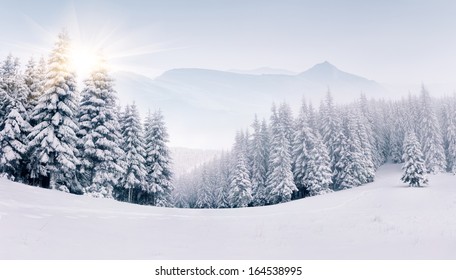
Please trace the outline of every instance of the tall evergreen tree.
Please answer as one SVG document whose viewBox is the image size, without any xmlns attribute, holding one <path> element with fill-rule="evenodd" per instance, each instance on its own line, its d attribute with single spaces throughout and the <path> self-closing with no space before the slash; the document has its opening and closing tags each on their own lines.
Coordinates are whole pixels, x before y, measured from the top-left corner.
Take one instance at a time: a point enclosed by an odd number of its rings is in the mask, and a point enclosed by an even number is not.
<svg viewBox="0 0 456 280">
<path fill-rule="evenodd" d="M 199 186 L 198 184 L 196 207 L 199 208 L 215 208 L 215 202 L 214 204 L 215 199 L 214 194 L 215 186 L 213 185 L 214 179 L 214 174 L 208 164 L 203 166 L 201 174 L 201 180 Z"/>
<path fill-rule="evenodd" d="M 85 87 L 82 92 L 82 97 L 78 114 L 78 120 L 80 128 L 78 133 L 79 139 L 80 158 L 81 164 L 79 170 L 82 183 L 85 188 L 85 192 L 96 197 L 112 197 L 113 187 L 117 185 L 121 177 L 124 172 L 124 168 L 121 160 L 123 157 L 123 150 L 121 149 L 122 137 L 116 111 L 116 94 L 113 88 L 113 82 L 103 61 L 97 69 L 93 71 L 85 82 Z"/>
<path fill-rule="evenodd" d="M 443 126 L 442 126 L 444 134 L 445 151 L 446 155 L 447 163 L 447 171 L 451 172 L 456 175 L 456 94 L 451 98 L 447 98 L 443 100 L 444 104 L 443 105 Z"/>
<path fill-rule="evenodd" d="M 324 144 L 327 146 L 330 157 L 331 169 L 335 175 L 337 171 L 336 165 L 339 160 L 340 153 L 344 148 L 337 147 L 345 140 L 339 138 L 341 130 L 341 126 L 335 105 L 330 91 L 328 91 L 325 100 L 321 103 L 320 110 L 320 133 L 323 139 Z M 333 177 L 334 190 L 338 189 L 338 181 Z"/>
<path fill-rule="evenodd" d="M 308 110 L 307 106 L 305 102 L 303 102 L 300 111 L 295 127 L 295 133 L 292 148 L 293 152 L 292 156 L 293 160 L 292 165 L 292 169 L 294 177 L 294 181 L 298 189 L 297 198 L 301 198 L 307 195 L 306 182 L 305 183 L 306 178 L 307 164 L 309 159 L 310 153 L 310 148 L 315 140 L 315 136 L 312 130 L 309 125 L 308 118 Z"/>
<path fill-rule="evenodd" d="M 145 150 L 146 179 L 146 183 L 143 188 L 146 193 L 152 195 L 152 204 L 157 206 L 170 207 L 172 204 L 171 197 L 171 193 L 173 189 L 170 152 L 167 146 L 168 138 L 168 134 L 165 125 L 163 116 L 161 111 L 157 111 L 152 115 L 148 116 L 145 122 Z"/>
<path fill-rule="evenodd" d="M 246 141 L 247 135 L 239 131 L 236 137 L 236 142 L 234 148 L 234 158 L 236 162 L 232 174 L 231 182 L 230 187 L 229 199 L 231 207 L 247 207 L 251 203 L 252 199 L 252 186 L 249 173 L 247 166 L 247 156 Z"/>
<path fill-rule="evenodd" d="M 268 145 L 269 140 L 266 122 L 264 120 L 261 125 L 256 115 L 254 121 L 252 125 L 253 131 L 251 147 L 251 172 L 252 194 L 252 205 L 258 206 L 265 205 L 265 191 L 267 175 L 268 163 Z"/>
<path fill-rule="evenodd" d="M 361 181 L 357 172 L 359 169 L 359 165 L 360 161 L 358 152 L 353 153 L 355 147 L 352 141 L 346 137 L 344 133 L 340 131 L 337 137 L 337 141 L 333 144 L 335 148 L 334 153 L 335 164 L 333 172 L 333 190 L 340 190 L 350 188 L 361 185 Z"/>
<path fill-rule="evenodd" d="M 443 146 L 443 138 L 434 109 L 432 100 L 428 92 L 423 86 L 420 98 L 421 104 L 421 108 L 419 116 L 420 130 L 420 139 L 424 156 L 427 171 L 431 173 L 437 173 L 443 171 L 445 168 L 445 158 Z"/>
<path fill-rule="evenodd" d="M 413 132 L 407 133 L 404 143 L 404 154 L 403 156 L 404 164 L 402 168 L 404 172 L 401 180 L 406 183 L 413 187 L 419 187 L 423 185 L 423 184 L 427 184 L 428 180 L 426 177 L 426 170 L 423 153 L 422 153 L 420 145 L 417 138 Z"/>
<path fill-rule="evenodd" d="M 27 149 L 27 140 L 26 136 L 31 127 L 24 116 L 26 116 L 26 111 L 21 102 L 17 100 L 13 100 L 10 104 L 9 112 L 2 126 L 3 128 L 0 132 L 0 173 L 7 173 L 12 179 L 21 180 L 25 172 L 25 157 Z"/>
<path fill-rule="evenodd" d="M 43 81 L 45 77 L 45 73 L 43 73 L 44 69 L 41 69 L 41 66 L 37 64 L 35 60 L 32 57 L 27 63 L 24 75 L 24 82 L 28 89 L 28 94 L 25 106 L 29 115 L 33 111 L 34 107 L 38 104 L 38 100 L 43 93 Z"/>
<path fill-rule="evenodd" d="M 291 144 L 286 132 L 287 128 L 283 124 L 280 119 L 275 106 L 273 106 L 271 120 L 271 138 L 269 164 L 268 163 L 269 168 L 266 186 L 267 191 L 266 198 L 269 204 L 275 204 L 290 201 L 293 192 L 298 190 L 293 180 L 292 165 L 291 161 L 290 148 Z"/>
<path fill-rule="evenodd" d="M 309 153 L 308 159 L 307 159 L 305 175 L 303 179 L 305 189 L 308 194 L 312 196 L 323 194 L 331 192 L 332 178 L 332 173 L 330 169 L 330 161 L 327 149 L 322 140 L 320 134 L 319 136 L 318 131 L 313 139 L 312 147 Z"/>
<path fill-rule="evenodd" d="M 81 193 L 81 187 L 75 179 L 76 167 L 78 163 L 76 145 L 77 140 L 76 133 L 78 126 L 75 120 L 75 116 L 78 100 L 77 99 L 75 76 L 69 66 L 68 54 L 70 41 L 66 33 L 63 32 L 59 34 L 55 47 L 50 56 L 46 77 L 45 92 L 40 98 L 32 113 L 31 119 L 36 124 L 32 129 L 29 135 L 29 149 L 31 157 L 31 165 L 30 163 L 31 177 L 39 179 L 41 186 L 46 187 L 55 188 L 76 193 Z"/>
<path fill-rule="evenodd" d="M 143 156 L 145 154 L 143 134 L 140 118 L 135 104 L 127 106 L 123 115 L 123 119 L 121 122 L 121 132 L 123 139 L 122 148 L 124 152 L 123 164 L 125 165 L 125 171 L 119 185 L 115 190 L 117 199 L 135 203 L 139 203 L 139 198 L 142 188 L 145 183 L 145 179 L 147 172 L 145 166 L 145 160 Z"/>
</svg>

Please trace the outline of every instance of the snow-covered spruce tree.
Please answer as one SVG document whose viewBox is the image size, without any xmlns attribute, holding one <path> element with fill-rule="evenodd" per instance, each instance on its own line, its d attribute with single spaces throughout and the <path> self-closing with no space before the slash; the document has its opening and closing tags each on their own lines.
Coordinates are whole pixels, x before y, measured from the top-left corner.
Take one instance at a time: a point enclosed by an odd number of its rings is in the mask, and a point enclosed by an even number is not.
<svg viewBox="0 0 456 280">
<path fill-rule="evenodd" d="M 374 165 L 374 170 L 375 170 L 386 161 L 386 154 L 384 150 L 385 144 L 384 146 L 383 139 L 386 137 L 383 134 L 384 130 L 382 126 L 381 117 L 378 110 L 380 106 L 375 105 L 380 105 L 373 101 L 369 102 L 365 94 L 363 93 L 360 98 L 358 106 L 359 110 L 359 118 L 358 120 L 360 125 L 362 125 L 362 129 L 359 131 L 361 140 L 361 144 L 365 153 L 368 152 Z M 374 104 L 373 106 L 370 104 Z"/>
<path fill-rule="evenodd" d="M 165 125 L 163 116 L 161 111 L 156 111 L 153 115 L 149 114 L 145 122 L 145 151 L 146 183 L 143 187 L 143 190 L 148 198 L 144 203 L 164 207 L 168 207 L 172 206 L 171 193 L 173 189 L 170 152 L 167 146 L 168 138 L 168 134 Z"/>
<path fill-rule="evenodd" d="M 294 140 L 294 130 L 295 124 L 290 106 L 286 103 L 284 101 L 278 108 L 278 119 L 280 123 L 284 133 L 287 140 L 290 144 L 289 146 L 289 150 L 290 156 L 292 153 L 292 144 Z"/>
<path fill-rule="evenodd" d="M 403 175 L 401 179 L 404 183 L 408 183 L 411 187 L 419 187 L 423 185 L 428 183 L 428 179 L 426 177 L 426 169 L 423 154 L 421 150 L 421 146 L 414 132 L 409 132 L 406 137 L 404 141 L 404 154 L 403 156 L 404 164 L 402 168 L 403 170 Z"/>
<path fill-rule="evenodd" d="M 46 77 L 45 90 L 32 112 L 31 121 L 36 124 L 32 129 L 28 137 L 29 138 L 30 166 L 31 177 L 37 179 L 39 184 L 43 187 L 68 191 L 75 193 L 81 193 L 82 189 L 76 179 L 76 166 L 78 163 L 76 146 L 77 140 L 76 133 L 78 126 L 75 118 L 78 101 L 76 90 L 75 76 L 69 67 L 69 60 L 68 55 L 70 42 L 67 34 L 63 32 L 59 34 L 55 47 L 50 56 Z"/>
<path fill-rule="evenodd" d="M 204 165 L 201 170 L 200 179 L 197 188 L 197 200 L 195 206 L 197 208 L 215 208 L 215 199 L 214 195 L 215 185 L 213 184 L 216 180 L 215 177 L 215 173 L 213 170 L 213 165 L 210 165 L 214 162 L 211 162 Z"/>
<path fill-rule="evenodd" d="M 124 156 L 121 148 L 122 140 L 118 118 L 116 111 L 116 94 L 113 88 L 113 81 L 109 74 L 105 65 L 102 61 L 97 68 L 91 73 L 89 78 L 85 82 L 85 87 L 80 95 L 82 95 L 78 114 L 79 129 L 78 134 L 79 138 L 78 147 L 80 150 L 80 160 L 81 164 L 79 170 L 81 184 L 84 186 L 85 193 L 95 197 L 103 197 L 112 198 L 113 186 L 116 186 L 125 171 L 121 160 Z"/>
<path fill-rule="evenodd" d="M 241 132 L 237 132 L 236 139 L 233 151 L 234 160 L 236 161 L 232 174 L 229 197 L 230 206 L 234 208 L 247 207 L 251 203 L 252 199 L 252 185 L 250 179 L 249 172 L 247 168 L 247 150 L 245 147 L 245 142 L 246 136 Z"/>
<path fill-rule="evenodd" d="M 349 131 L 347 134 L 353 142 L 355 146 L 356 151 L 359 151 L 361 155 L 360 156 L 361 162 L 359 172 L 359 176 L 361 184 L 369 183 L 373 181 L 375 176 L 375 164 L 373 158 L 373 147 L 370 142 L 370 134 L 374 132 L 368 130 L 367 125 L 368 125 L 356 106 L 356 104 L 349 114 L 349 123 L 348 125 Z"/>
<path fill-rule="evenodd" d="M 269 167 L 266 185 L 266 201 L 270 204 L 276 204 L 290 201 L 293 192 L 298 190 L 293 180 L 293 174 L 291 168 L 291 161 L 290 148 L 291 144 L 286 134 L 286 128 L 283 127 L 283 123 L 280 121 L 275 105 L 273 105 L 271 119 L 271 137 L 269 157 Z"/>
<path fill-rule="evenodd" d="M 0 130 L 9 112 L 10 104 L 13 99 L 19 100 L 23 104 L 25 103 L 27 94 L 28 94 L 27 89 L 24 84 L 23 79 L 19 72 L 19 59 L 14 57 L 10 53 L 2 63 L 0 70 Z"/>
<path fill-rule="evenodd" d="M 292 152 L 293 150 L 292 159 L 292 169 L 294 177 L 294 181 L 298 190 L 296 193 L 295 198 L 304 198 L 307 194 L 307 189 L 305 188 L 306 180 L 307 163 L 309 159 L 310 148 L 315 140 L 314 139 L 315 136 L 312 130 L 309 126 L 308 121 L 308 109 L 306 104 L 303 100 L 298 118 L 296 121 L 294 139 L 292 145 Z"/>
<path fill-rule="evenodd" d="M 251 156 L 251 172 L 252 194 L 252 205 L 256 206 L 260 206 L 265 205 L 265 191 L 267 175 L 268 163 L 268 148 L 269 140 L 267 127 L 265 119 L 261 125 L 256 115 L 254 121 L 252 125 L 253 131 L 251 146 L 250 150 Z"/>
<path fill-rule="evenodd" d="M 135 104 L 128 106 L 127 104 L 125 111 L 122 115 L 123 119 L 120 123 L 121 125 L 121 133 L 123 138 L 123 142 L 121 146 L 124 153 L 123 163 L 125 170 L 124 174 L 116 188 L 114 189 L 115 193 L 114 197 L 119 200 L 135 203 L 138 203 L 140 194 L 142 187 L 145 183 L 146 172 L 144 154 L 145 154 L 143 134 L 140 118 Z"/>
<path fill-rule="evenodd" d="M 304 187 L 309 196 L 313 196 L 327 193 L 332 192 L 331 188 L 332 184 L 332 173 L 330 167 L 330 161 L 327 149 L 322 140 L 318 132 L 316 134 L 313 140 L 312 147 L 309 153 L 306 165 L 306 170 L 304 180 Z"/>
<path fill-rule="evenodd" d="M 0 173 L 6 173 L 12 179 L 22 181 L 26 176 L 26 170 L 25 165 L 27 142 L 27 135 L 30 130 L 30 126 L 28 122 L 28 115 L 24 106 L 25 98 L 28 92 L 26 88 L 22 77 L 19 72 L 19 66 L 18 61 L 13 59 L 11 54 L 3 64 L 1 69 L 0 84 L 0 94 L 2 97 L 2 110 L 4 118 L 0 124 Z"/>
<path fill-rule="evenodd" d="M 218 182 L 215 197 L 215 204 L 217 208 L 230 208 L 229 195 L 230 191 L 232 167 L 231 168 L 232 157 L 231 153 L 223 152 L 218 161 Z"/>
<path fill-rule="evenodd" d="M 3 127 L 0 133 L 0 173 L 7 173 L 11 179 L 22 181 L 23 177 L 25 177 L 25 162 L 27 147 L 27 140 L 26 136 L 30 129 L 30 125 L 27 121 L 26 112 L 25 108 L 19 100 L 14 100 L 9 104 L 9 112 L 2 126 Z"/>
<path fill-rule="evenodd" d="M 341 130 L 339 118 L 337 111 L 334 105 L 332 95 L 328 90 L 325 100 L 321 103 L 320 110 L 320 120 L 319 125 L 320 129 L 320 133 L 323 139 L 324 144 L 327 146 L 330 158 L 331 166 L 331 170 L 334 172 L 336 169 L 336 165 L 338 161 L 338 154 L 335 150 L 338 148 L 336 144 L 340 144 L 341 139 L 338 137 Z M 337 180 L 333 180 L 334 190 L 338 189 Z"/>
<path fill-rule="evenodd" d="M 43 83 L 45 76 L 44 70 L 42 65 L 38 65 L 32 57 L 27 63 L 24 75 L 24 82 L 28 89 L 28 94 L 25 106 L 28 113 L 31 114 L 34 108 L 38 103 L 38 101 L 43 92 L 43 88 L 44 84 Z"/>
<path fill-rule="evenodd" d="M 452 96 L 454 97 L 449 98 L 445 98 L 443 101 L 442 115 L 443 121 L 443 126 L 445 150 L 447 162 L 447 171 L 456 174 L 456 95 Z"/>
<path fill-rule="evenodd" d="M 352 141 L 346 137 L 342 131 L 339 131 L 336 142 L 334 142 L 334 155 L 335 163 L 333 173 L 333 190 L 339 190 L 346 189 L 361 185 L 361 181 L 359 179 L 359 174 L 356 172 L 359 168 L 359 152 L 353 153 L 354 145 Z"/>
<path fill-rule="evenodd" d="M 442 172 L 445 168 L 445 158 L 443 146 L 443 139 L 441 131 L 434 109 L 432 100 L 428 92 L 423 85 L 420 98 L 421 104 L 419 119 L 420 129 L 419 128 L 420 141 L 422 145 L 422 149 L 426 166 L 426 170 L 431 173 L 435 173 Z"/>
<path fill-rule="evenodd" d="M 389 132 L 388 130 L 389 138 L 389 147 L 391 159 L 394 163 L 402 163 L 403 148 L 403 144 L 406 132 L 410 129 L 407 126 L 407 117 L 405 110 L 406 105 L 404 99 L 403 101 L 389 104 L 389 108 L 388 112 L 390 117 L 389 120 Z"/>
</svg>

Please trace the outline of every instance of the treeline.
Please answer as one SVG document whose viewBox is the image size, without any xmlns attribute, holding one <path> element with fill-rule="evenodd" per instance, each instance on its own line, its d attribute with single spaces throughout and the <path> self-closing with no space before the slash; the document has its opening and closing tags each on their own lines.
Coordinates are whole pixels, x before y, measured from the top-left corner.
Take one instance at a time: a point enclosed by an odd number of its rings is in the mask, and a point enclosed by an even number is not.
<svg viewBox="0 0 456 280">
<path fill-rule="evenodd" d="M 109 74 L 105 62 L 101 61 L 87 79 L 81 93 L 78 92 L 74 74 L 69 62 L 70 41 L 66 33 L 61 32 L 48 60 L 42 59 L 37 63 L 31 58 L 22 72 L 19 60 L 10 55 L 4 60 L 0 68 L 0 173 L 12 180 L 44 188 L 56 189 L 77 194 L 86 194 L 97 197 L 115 198 L 122 201 L 159 206 L 172 206 L 171 193 L 173 189 L 170 154 L 167 146 L 168 136 L 161 112 L 149 113 L 143 125 L 135 105 L 128 105 L 122 110 L 117 104 L 113 81 Z"/>
<path fill-rule="evenodd" d="M 255 118 L 250 130 L 238 131 L 233 149 L 178 180 L 174 194 L 177 207 L 202 208 L 226 208 L 269 205 L 354 187 L 374 181 L 376 169 L 389 159 L 395 163 L 404 163 L 404 175 L 402 180 L 413 186 L 419 186 L 427 182 L 425 173 L 451 172 L 456 174 L 456 96 L 433 99 L 423 85 L 420 96 L 410 96 L 399 101 L 369 100 L 363 94 L 357 101 L 347 105 L 335 105 L 329 92 L 317 111 L 311 104 L 303 103 L 298 116 L 294 117 L 288 105 L 284 103 L 279 106 L 273 105 L 269 122 Z"/>
</svg>

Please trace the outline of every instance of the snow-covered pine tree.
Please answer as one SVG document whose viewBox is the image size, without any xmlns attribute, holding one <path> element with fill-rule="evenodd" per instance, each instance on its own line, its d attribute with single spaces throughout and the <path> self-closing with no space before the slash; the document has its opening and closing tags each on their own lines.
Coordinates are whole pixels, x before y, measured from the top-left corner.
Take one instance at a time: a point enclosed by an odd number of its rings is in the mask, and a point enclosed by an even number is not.
<svg viewBox="0 0 456 280">
<path fill-rule="evenodd" d="M 292 159 L 292 169 L 294 177 L 294 181 L 298 190 L 294 198 L 304 198 L 307 194 L 307 190 L 305 186 L 306 183 L 305 180 L 307 168 L 307 163 L 309 159 L 310 148 L 316 139 L 314 139 L 315 135 L 309 125 L 308 120 L 308 109 L 304 100 L 299 113 L 298 119 L 296 121 L 294 139 L 292 145 L 292 152 L 293 150 Z"/>
<path fill-rule="evenodd" d="M 432 100 L 427 90 L 422 85 L 421 95 L 420 97 L 421 105 L 419 117 L 419 122 L 420 126 L 419 133 L 427 171 L 431 173 L 435 173 L 442 172 L 445 168 L 445 157 L 443 145 L 443 139 L 441 131 L 434 109 Z"/>
<path fill-rule="evenodd" d="M 332 184 L 332 173 L 330 167 L 330 161 L 328 153 L 327 148 L 324 144 L 318 132 L 316 132 L 313 140 L 312 147 L 310 151 L 307 159 L 305 175 L 303 180 L 305 189 L 309 196 L 313 196 L 327 193 L 332 192 L 331 188 Z"/>
<path fill-rule="evenodd" d="M 253 131 L 250 153 L 251 153 L 251 172 L 252 194 L 252 205 L 256 206 L 260 206 L 265 205 L 265 191 L 267 175 L 268 153 L 268 141 L 269 143 L 267 127 L 265 119 L 261 125 L 256 115 L 254 121 L 252 125 Z"/>
<path fill-rule="evenodd" d="M 211 164 L 214 162 L 209 162 L 211 163 L 203 165 L 201 172 L 201 177 L 199 181 L 199 185 L 197 187 L 197 200 L 195 206 L 197 208 L 215 208 L 215 200 L 214 193 L 215 187 L 212 183 L 215 181 L 214 177 L 214 173 L 212 170 L 213 166 Z"/>
<path fill-rule="evenodd" d="M 358 107 L 359 109 L 359 118 L 358 120 L 360 125 L 362 125 L 359 132 L 364 153 L 371 158 L 375 170 L 386 161 L 386 156 L 384 155 L 382 139 L 385 135 L 382 135 L 383 130 L 381 126 L 380 127 L 381 120 L 378 120 L 380 117 L 378 110 L 375 106 L 371 106 L 371 103 L 367 99 L 366 95 L 362 93 L 360 98 Z M 368 152 L 371 155 L 367 155 Z"/>
<path fill-rule="evenodd" d="M 78 100 L 76 89 L 75 75 L 70 68 L 68 55 L 70 42 L 67 33 L 63 32 L 59 34 L 54 50 L 51 53 L 48 67 L 46 75 L 45 90 L 31 114 L 31 122 L 35 124 L 32 129 L 28 137 L 30 141 L 28 147 L 31 157 L 30 167 L 31 177 L 38 181 L 41 186 L 47 188 L 54 188 L 75 193 L 82 193 L 81 187 L 75 178 L 76 170 L 76 166 L 78 163 L 76 145 L 77 140 L 76 133 L 78 126 L 75 118 Z"/>
<path fill-rule="evenodd" d="M 428 179 L 426 177 L 426 169 L 423 154 L 421 150 L 421 146 L 414 132 L 409 132 L 406 137 L 404 141 L 404 153 L 403 158 L 404 164 L 402 168 L 403 170 L 403 175 L 401 179 L 404 183 L 408 183 L 411 187 L 419 187 L 423 185 L 428 183 Z"/>
<path fill-rule="evenodd" d="M 30 169 L 32 178 L 39 179 L 39 184 L 43 187 L 48 187 L 81 194 L 82 190 L 76 179 L 76 166 L 78 163 L 76 146 L 77 140 L 76 133 L 78 126 L 75 119 L 78 101 L 76 90 L 75 74 L 70 70 L 68 54 L 70 43 L 67 33 L 63 32 L 59 34 L 55 47 L 50 56 L 46 79 L 45 90 L 32 112 L 31 121 L 36 124 L 32 129 L 28 137 L 30 141 L 28 146 L 31 157 Z"/>
<path fill-rule="evenodd" d="M 333 173 L 333 190 L 340 190 L 350 188 L 361 185 L 357 171 L 359 166 L 359 152 L 353 153 L 354 145 L 352 141 L 346 137 L 342 131 L 338 132 L 337 139 L 334 143 L 334 157 L 335 163 Z"/>
<path fill-rule="evenodd" d="M 291 143 L 287 136 L 285 127 L 279 118 L 275 105 L 273 105 L 271 119 L 271 137 L 268 168 L 269 167 L 266 185 L 266 199 L 269 204 L 276 204 L 290 201 L 293 192 L 298 190 L 293 180 L 293 177 L 290 150 Z"/>
<path fill-rule="evenodd" d="M 121 147 L 124 152 L 123 164 L 124 164 L 125 171 L 117 187 L 114 189 L 115 193 L 114 197 L 119 200 L 135 203 L 140 202 L 139 194 L 145 182 L 146 173 L 144 154 L 145 154 L 143 134 L 140 118 L 136 105 L 134 103 L 131 105 L 127 105 L 124 113 L 123 114 L 123 119 L 120 123 L 121 127 L 121 132 L 123 140 Z"/>
<path fill-rule="evenodd" d="M 25 103 L 27 94 L 28 94 L 27 89 L 24 84 L 23 79 L 19 72 L 19 59 L 14 57 L 10 53 L 2 63 L 0 70 L 0 129 L 2 129 L 2 126 L 9 112 L 10 104 L 13 99 L 17 99 L 23 104 Z"/>
<path fill-rule="evenodd" d="M 168 138 L 168 134 L 161 111 L 156 111 L 153 115 L 149 114 L 145 122 L 145 151 L 146 183 L 143 187 L 143 191 L 152 198 L 150 204 L 163 207 L 169 207 L 172 205 L 171 194 L 173 187 L 172 181 L 171 160 L 169 149 L 167 146 Z"/>
<path fill-rule="evenodd" d="M 34 108 L 38 103 L 38 101 L 43 92 L 43 81 L 45 77 L 41 71 L 40 67 L 33 58 L 30 58 L 26 66 L 24 77 L 24 82 L 28 89 L 28 94 L 25 106 L 28 113 L 30 115 Z"/>
<path fill-rule="evenodd" d="M 81 164 L 79 170 L 81 184 L 84 186 L 84 192 L 92 196 L 111 198 L 113 193 L 113 186 L 116 186 L 125 171 L 121 160 L 124 156 L 121 146 L 122 142 L 122 137 L 116 111 L 116 94 L 113 88 L 113 81 L 109 74 L 104 61 L 101 61 L 97 68 L 91 73 L 89 78 L 85 82 L 85 87 L 81 94 L 82 96 L 79 108 L 78 117 L 79 127 L 78 136 L 80 137 L 78 146 L 80 150 L 80 158 Z"/>
<path fill-rule="evenodd" d="M 456 174 L 456 94 L 449 98 L 445 98 L 443 101 L 442 115 L 443 121 L 443 126 L 442 126 L 444 134 L 445 151 L 446 155 L 447 163 L 447 171 Z"/>
<path fill-rule="evenodd" d="M 351 139 L 356 146 L 355 149 L 361 153 L 360 160 L 361 158 L 360 171 L 359 169 L 361 185 L 362 184 L 368 183 L 373 181 L 375 176 L 375 164 L 373 158 L 373 152 L 374 148 L 370 143 L 375 141 L 370 137 L 373 132 L 368 128 L 369 125 L 366 120 L 355 105 L 349 115 L 350 120 L 349 121 L 350 133 L 347 133 L 347 135 L 351 136 Z"/>
<path fill-rule="evenodd" d="M 292 153 L 292 144 L 294 140 L 294 128 L 295 124 L 290 106 L 286 103 L 284 102 L 279 106 L 278 111 L 278 119 L 284 132 L 285 136 L 290 144 L 289 146 L 289 150 L 290 156 Z"/>
<path fill-rule="evenodd" d="M 252 186 L 249 173 L 247 166 L 247 150 L 245 146 L 246 142 L 247 135 L 241 132 L 237 132 L 236 139 L 233 151 L 234 160 L 236 161 L 232 174 L 229 197 L 230 205 L 232 208 L 247 207 L 251 203 L 252 199 Z"/>
<path fill-rule="evenodd" d="M 334 105 L 333 98 L 329 90 L 325 99 L 321 104 L 320 109 L 320 124 L 319 122 L 320 129 L 320 133 L 323 139 L 324 144 L 327 146 L 331 164 L 331 169 L 334 173 L 336 170 L 336 165 L 339 159 L 338 156 L 341 156 L 335 151 L 338 149 L 337 144 L 341 144 L 342 139 L 338 138 L 340 134 L 341 130 L 339 118 L 337 112 L 337 110 Z M 338 180 L 333 179 L 334 190 L 338 189 Z"/>
<path fill-rule="evenodd" d="M 26 177 L 25 159 L 26 161 L 27 135 L 30 130 L 30 126 L 28 122 L 28 115 L 24 106 L 25 98 L 28 92 L 23 79 L 19 72 L 19 65 L 18 60 L 9 55 L 1 67 L 0 86 L 0 92 L 2 104 L 1 106 L 4 118 L 0 124 L 0 173 L 6 173 L 10 178 L 21 181 Z"/>
<path fill-rule="evenodd" d="M 388 112 L 389 114 L 389 127 L 388 131 L 389 139 L 389 147 L 391 159 L 394 163 L 402 163 L 403 148 L 403 144 L 406 132 L 410 128 L 407 128 L 407 116 L 405 113 L 405 109 L 406 105 L 404 100 L 400 101 L 402 102 L 390 103 Z"/>
<path fill-rule="evenodd" d="M 219 176 L 218 181 L 215 198 L 215 203 L 217 208 L 229 208 L 230 206 L 229 197 L 231 181 L 230 182 L 232 170 L 231 164 L 232 160 L 232 155 L 229 153 L 223 152 L 219 158 L 218 169 Z"/>
</svg>

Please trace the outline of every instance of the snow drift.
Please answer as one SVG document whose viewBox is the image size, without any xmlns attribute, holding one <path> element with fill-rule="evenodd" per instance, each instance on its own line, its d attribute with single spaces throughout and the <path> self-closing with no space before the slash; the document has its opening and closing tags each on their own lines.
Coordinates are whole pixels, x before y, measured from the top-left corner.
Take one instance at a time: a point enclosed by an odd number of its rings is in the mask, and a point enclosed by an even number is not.
<svg viewBox="0 0 456 280">
<path fill-rule="evenodd" d="M 387 164 L 380 168 L 374 183 L 352 189 L 268 207 L 218 210 L 175 209 L 133 205 L 106 199 L 97 199 L 27 186 L 0 179 L 0 259 L 6 259 L 456 259 L 456 190 L 455 177 L 449 174 L 431 175 L 429 187 L 411 188 L 400 182 L 400 165 Z"/>
</svg>

